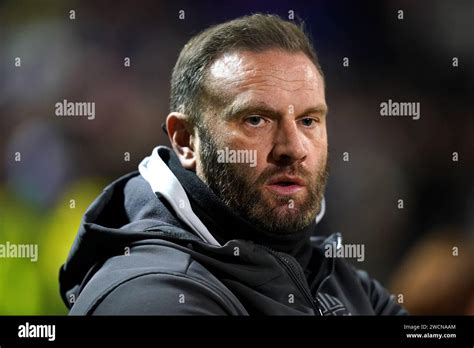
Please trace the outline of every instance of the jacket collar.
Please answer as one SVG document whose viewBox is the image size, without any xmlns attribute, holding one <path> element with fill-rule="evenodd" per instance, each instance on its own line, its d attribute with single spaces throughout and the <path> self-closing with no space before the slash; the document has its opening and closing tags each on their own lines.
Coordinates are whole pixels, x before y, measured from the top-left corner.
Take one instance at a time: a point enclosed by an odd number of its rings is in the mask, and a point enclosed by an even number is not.
<svg viewBox="0 0 474 348">
<path fill-rule="evenodd" d="M 163 195 L 183 221 L 197 234 L 205 241 L 214 245 L 222 245 L 232 239 L 241 239 L 264 245 L 277 251 L 289 254 L 296 258 L 303 268 L 307 267 L 312 254 L 310 236 L 315 234 L 316 226 L 316 221 L 302 230 L 285 235 L 275 235 L 254 226 L 227 208 L 205 183 L 192 171 L 183 168 L 174 152 L 166 147 L 158 147 L 153 150 L 152 156 L 148 157 L 141 163 L 139 168 L 142 175 L 149 183 L 154 192 Z M 185 210 L 177 201 L 184 203 Z"/>
</svg>

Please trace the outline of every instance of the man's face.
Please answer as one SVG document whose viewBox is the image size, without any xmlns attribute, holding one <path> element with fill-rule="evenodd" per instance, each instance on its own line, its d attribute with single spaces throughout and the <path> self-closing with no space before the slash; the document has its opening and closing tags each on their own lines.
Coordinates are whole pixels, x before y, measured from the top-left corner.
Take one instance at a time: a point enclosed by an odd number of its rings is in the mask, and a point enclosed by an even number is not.
<svg viewBox="0 0 474 348">
<path fill-rule="evenodd" d="M 198 133 L 196 170 L 197 174 L 231 210 L 258 226 L 273 233 L 284 234 L 295 232 L 309 225 L 314 219 L 319 210 L 327 175 L 327 158 L 326 105 L 323 79 L 309 58 L 302 53 L 290 53 L 277 50 L 268 50 L 258 53 L 245 51 L 225 54 L 219 58 L 210 66 L 205 93 L 208 107 L 202 116 L 204 121 L 198 126 Z"/>
</svg>

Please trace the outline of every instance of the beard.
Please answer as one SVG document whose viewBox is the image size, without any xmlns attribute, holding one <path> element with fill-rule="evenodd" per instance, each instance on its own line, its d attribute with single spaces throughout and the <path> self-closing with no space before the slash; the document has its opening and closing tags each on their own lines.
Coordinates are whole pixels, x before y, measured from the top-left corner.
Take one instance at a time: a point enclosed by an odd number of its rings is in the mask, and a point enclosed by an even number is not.
<svg viewBox="0 0 474 348">
<path fill-rule="evenodd" d="M 200 141 L 199 153 L 201 162 L 201 178 L 224 204 L 235 213 L 244 219 L 262 229 L 274 234 L 284 235 L 298 232 L 312 223 L 320 209 L 328 174 L 327 161 L 326 156 L 321 160 L 318 167 L 308 170 L 299 163 L 295 164 L 270 167 L 266 169 L 255 179 L 254 174 L 255 168 L 251 168 L 249 164 L 241 163 L 222 163 L 219 159 L 218 149 L 223 149 L 225 145 L 221 147 L 207 129 L 199 125 L 198 130 Z M 285 196 L 270 192 L 264 186 L 269 179 L 281 174 L 293 175 L 304 179 L 306 183 L 304 194 L 299 193 L 295 195 Z"/>
</svg>

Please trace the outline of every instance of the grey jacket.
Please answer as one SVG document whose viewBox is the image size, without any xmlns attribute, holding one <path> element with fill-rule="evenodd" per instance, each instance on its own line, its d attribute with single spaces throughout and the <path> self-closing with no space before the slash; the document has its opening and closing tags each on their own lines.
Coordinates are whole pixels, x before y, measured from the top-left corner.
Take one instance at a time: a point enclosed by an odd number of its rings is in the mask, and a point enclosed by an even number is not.
<svg viewBox="0 0 474 348">
<path fill-rule="evenodd" d="M 170 167 L 174 155 L 168 148 L 160 147 L 141 163 L 139 172 L 130 173 L 110 184 L 87 210 L 67 260 L 60 270 L 60 289 L 62 297 L 72 315 L 403 315 L 408 314 L 383 287 L 363 271 L 357 270 L 342 258 L 329 258 L 325 256 L 325 246 L 330 245 L 336 248 L 341 246 L 341 234 L 334 234 L 326 238 L 314 236 L 308 238 L 307 261 L 303 266 L 297 257 L 254 240 L 237 238 L 227 240 L 217 239 L 203 221 L 205 215 L 207 220 L 213 217 L 213 211 L 196 214 L 191 190 L 186 190 Z M 222 229 L 233 229 L 233 221 L 227 220 L 229 224 Z"/>
</svg>

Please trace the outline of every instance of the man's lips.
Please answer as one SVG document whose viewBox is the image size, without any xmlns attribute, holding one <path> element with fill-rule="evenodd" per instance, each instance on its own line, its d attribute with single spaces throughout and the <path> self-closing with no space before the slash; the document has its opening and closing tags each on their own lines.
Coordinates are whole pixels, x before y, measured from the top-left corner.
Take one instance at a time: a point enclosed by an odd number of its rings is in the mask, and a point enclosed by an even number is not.
<svg viewBox="0 0 474 348">
<path fill-rule="evenodd" d="M 284 175 L 282 176 L 278 176 L 273 178 L 267 182 L 265 186 L 270 190 L 278 194 L 283 195 L 290 195 L 295 193 L 301 190 L 306 186 L 304 180 L 298 177 Z"/>
</svg>

